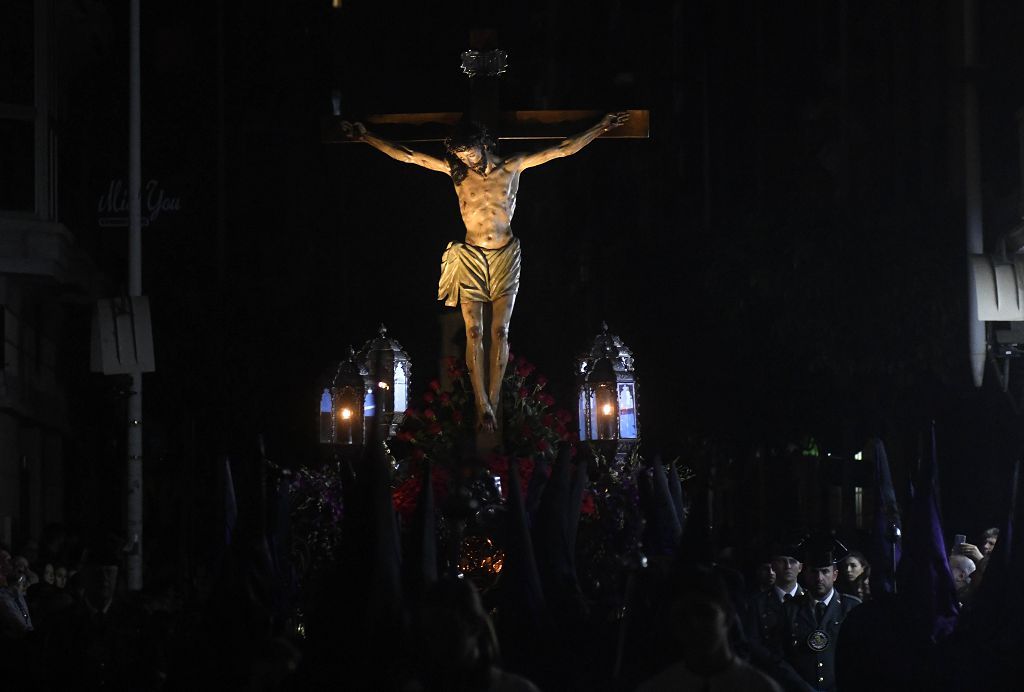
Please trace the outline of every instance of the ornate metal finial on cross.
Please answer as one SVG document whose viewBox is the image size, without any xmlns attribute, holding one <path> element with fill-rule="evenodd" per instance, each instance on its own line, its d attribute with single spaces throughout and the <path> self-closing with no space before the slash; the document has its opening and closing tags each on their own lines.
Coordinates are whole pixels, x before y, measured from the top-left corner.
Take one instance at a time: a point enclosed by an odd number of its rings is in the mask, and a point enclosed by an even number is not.
<svg viewBox="0 0 1024 692">
<path fill-rule="evenodd" d="M 461 55 L 462 60 L 461 65 L 462 71 L 470 78 L 480 75 L 489 76 L 497 76 L 507 72 L 507 51 L 500 49 L 495 49 L 487 51 L 471 50 L 464 51 Z"/>
</svg>

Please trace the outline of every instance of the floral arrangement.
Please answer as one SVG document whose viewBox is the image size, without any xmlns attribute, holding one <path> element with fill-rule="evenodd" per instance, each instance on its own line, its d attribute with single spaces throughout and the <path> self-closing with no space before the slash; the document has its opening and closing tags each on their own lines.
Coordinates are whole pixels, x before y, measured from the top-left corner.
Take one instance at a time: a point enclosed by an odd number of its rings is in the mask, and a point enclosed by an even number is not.
<svg viewBox="0 0 1024 692">
<path fill-rule="evenodd" d="M 516 458 L 521 487 L 525 496 L 538 468 L 549 475 L 558 445 L 568 443 L 575 458 L 579 441 L 572 413 L 555 407 L 555 399 L 547 390 L 548 382 L 527 359 L 510 357 L 502 388 L 502 450 L 483 460 L 461 458 L 465 450 L 472 448 L 476 435 L 472 388 L 464 362 L 451 358 L 446 365 L 450 387 L 443 389 L 439 380 L 432 380 L 419 403 L 409 408 L 388 448 L 397 460 L 391 499 L 404 524 L 412 519 L 422 492 L 424 460 L 431 462 L 434 497 L 438 508 L 443 507 L 457 486 L 470 493 L 481 506 L 497 506 L 508 498 L 510 461 Z M 302 467 L 296 471 L 291 484 L 294 554 L 300 574 L 312 572 L 333 554 L 341 541 L 341 521 L 344 513 L 341 470 L 333 463 L 320 468 Z M 601 566 L 635 546 L 634 483 L 630 483 L 628 468 L 613 468 L 585 491 L 582 503 L 581 538 L 590 545 L 581 547 L 581 554 Z M 609 533 L 621 534 L 626 529 L 625 545 L 609 544 Z M 477 527 L 485 536 L 488 528 Z"/>
<path fill-rule="evenodd" d="M 548 383 L 547 378 L 535 373 L 535 366 L 522 357 L 515 359 L 510 355 L 503 383 L 503 445 L 505 453 L 519 458 L 530 457 L 537 453 L 551 454 L 561 440 L 576 444 L 577 434 L 568 427 L 573 416 L 566 410 L 554 411 L 555 399 L 545 389 Z M 462 444 L 468 442 L 475 434 L 472 409 L 473 395 L 468 373 L 464 365 L 455 359 L 449 359 L 447 366 L 452 385 L 451 391 L 442 391 L 439 380 L 432 380 L 427 391 L 423 396 L 423 408 L 412 407 L 406 411 L 405 418 L 396 435 L 397 442 L 407 444 L 408 459 L 417 461 L 427 458 L 440 464 L 452 464 Z"/>
</svg>

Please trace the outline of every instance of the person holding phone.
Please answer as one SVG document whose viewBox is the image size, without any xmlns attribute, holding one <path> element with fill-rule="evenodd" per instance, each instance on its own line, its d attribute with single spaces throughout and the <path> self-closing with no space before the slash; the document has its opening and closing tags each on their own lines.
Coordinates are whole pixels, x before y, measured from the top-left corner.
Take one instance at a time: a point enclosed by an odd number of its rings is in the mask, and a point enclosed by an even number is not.
<svg viewBox="0 0 1024 692">
<path fill-rule="evenodd" d="M 957 534 L 954 538 L 951 554 L 956 555 L 962 555 L 968 557 L 979 567 L 982 561 L 990 555 L 995 546 L 998 539 L 999 529 L 994 527 L 982 532 L 981 549 L 977 545 L 966 542 L 966 536 L 962 534 Z"/>
</svg>

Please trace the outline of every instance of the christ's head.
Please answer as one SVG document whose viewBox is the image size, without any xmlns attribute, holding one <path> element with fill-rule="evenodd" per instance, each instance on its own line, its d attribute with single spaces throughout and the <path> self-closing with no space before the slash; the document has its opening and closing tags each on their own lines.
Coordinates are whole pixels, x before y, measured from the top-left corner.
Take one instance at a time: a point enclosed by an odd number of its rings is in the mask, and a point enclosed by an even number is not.
<svg viewBox="0 0 1024 692">
<path fill-rule="evenodd" d="M 486 166 L 488 154 L 495 151 L 495 142 L 484 126 L 478 124 L 474 124 L 467 129 L 464 129 L 445 141 L 446 157 L 456 183 L 460 183 L 465 177 L 469 169 L 483 170 Z"/>
</svg>

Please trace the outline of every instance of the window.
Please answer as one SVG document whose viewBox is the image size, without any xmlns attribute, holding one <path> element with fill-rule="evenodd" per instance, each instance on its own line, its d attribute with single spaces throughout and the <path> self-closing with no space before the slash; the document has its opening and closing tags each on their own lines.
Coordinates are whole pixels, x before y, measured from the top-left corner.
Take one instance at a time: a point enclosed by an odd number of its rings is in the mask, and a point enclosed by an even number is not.
<svg viewBox="0 0 1024 692">
<path fill-rule="evenodd" d="M 32 120 L 8 119 L 0 118 L 0 160 L 3 164 L 0 168 L 0 209 L 15 211 L 30 212 L 34 210 L 35 158 L 34 124 Z"/>
<path fill-rule="evenodd" d="M 35 61 L 34 56 L 35 43 L 34 24 L 34 3 L 23 0 L 9 0 L 0 3 L 0 103 L 32 106 L 34 102 Z"/>
</svg>

